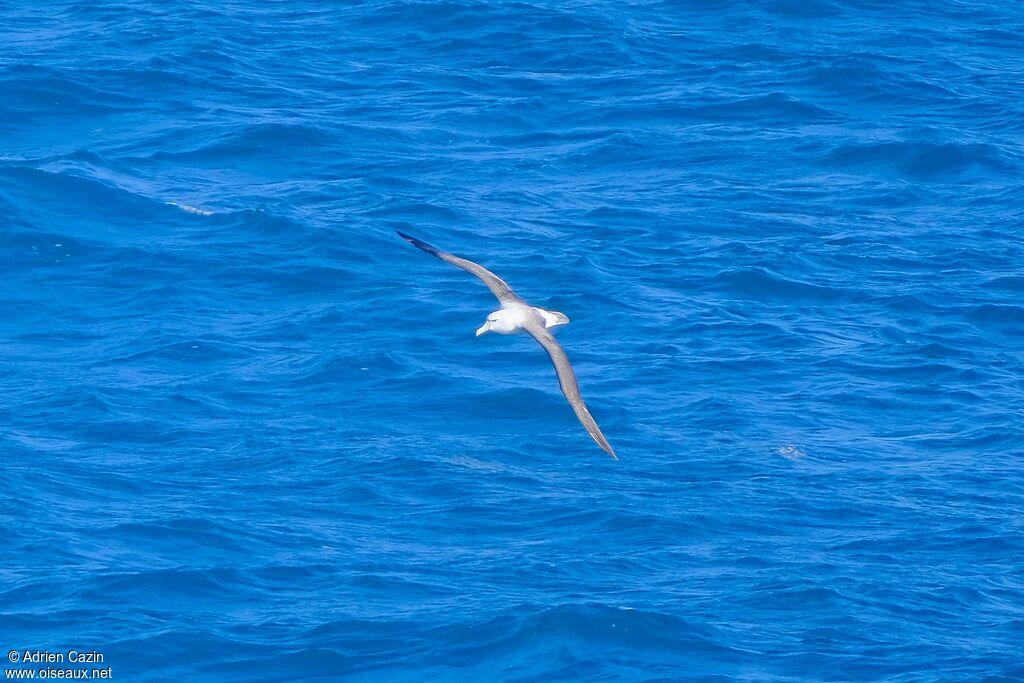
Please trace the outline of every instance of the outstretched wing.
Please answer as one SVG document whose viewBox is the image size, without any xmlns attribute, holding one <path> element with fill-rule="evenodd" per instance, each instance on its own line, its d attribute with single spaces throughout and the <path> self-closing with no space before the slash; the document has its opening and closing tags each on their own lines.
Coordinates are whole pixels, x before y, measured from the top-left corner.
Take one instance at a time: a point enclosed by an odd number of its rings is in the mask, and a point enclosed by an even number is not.
<svg viewBox="0 0 1024 683">
<path fill-rule="evenodd" d="M 422 241 L 396 230 L 401 237 L 413 245 L 428 253 L 471 273 L 481 279 L 498 299 L 503 304 L 523 301 L 506 282 L 487 269 L 473 262 L 442 251 Z"/>
<path fill-rule="evenodd" d="M 597 444 L 609 454 L 612 458 L 617 459 L 615 452 L 601 431 L 581 397 L 575 373 L 564 350 L 551 333 L 540 321 L 535 320 L 528 323 L 524 328 L 547 352 L 555 368 L 563 393 L 580 421 Z"/>
</svg>

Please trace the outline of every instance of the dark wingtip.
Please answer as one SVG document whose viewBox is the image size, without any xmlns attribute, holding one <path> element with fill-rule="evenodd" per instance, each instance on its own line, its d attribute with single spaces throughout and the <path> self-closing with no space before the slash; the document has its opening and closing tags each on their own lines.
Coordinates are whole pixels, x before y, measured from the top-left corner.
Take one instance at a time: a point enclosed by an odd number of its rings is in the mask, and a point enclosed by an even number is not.
<svg viewBox="0 0 1024 683">
<path fill-rule="evenodd" d="M 418 239 L 404 233 L 396 230 L 396 233 L 405 240 L 411 244 L 433 255 L 438 255 L 439 250 L 432 246 Z"/>
</svg>

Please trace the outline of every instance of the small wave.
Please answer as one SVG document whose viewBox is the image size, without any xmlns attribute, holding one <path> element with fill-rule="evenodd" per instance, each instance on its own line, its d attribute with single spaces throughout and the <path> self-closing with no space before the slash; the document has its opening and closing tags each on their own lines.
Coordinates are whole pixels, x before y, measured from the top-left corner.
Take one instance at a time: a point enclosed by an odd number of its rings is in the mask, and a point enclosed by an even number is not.
<svg viewBox="0 0 1024 683">
<path fill-rule="evenodd" d="M 763 268 L 745 268 L 720 272 L 711 280 L 713 289 L 724 289 L 730 293 L 744 298 L 767 299 L 777 298 L 829 302 L 852 298 L 852 293 L 840 288 L 810 283 L 788 278 Z"/>
<path fill-rule="evenodd" d="M 778 447 L 776 452 L 784 458 L 791 460 L 798 460 L 806 456 L 806 453 L 798 447 L 793 445 L 786 445 Z"/>
<path fill-rule="evenodd" d="M 176 207 L 187 213 L 205 216 L 209 216 L 214 215 L 214 211 L 198 208 L 187 204 L 183 204 L 175 202 L 169 202 L 169 205 Z"/>
<path fill-rule="evenodd" d="M 181 140 L 180 145 L 184 149 L 170 150 L 161 149 L 151 154 L 147 160 L 222 164 L 229 159 L 254 158 L 274 158 L 290 164 L 299 164 L 303 154 L 313 154 L 316 149 L 329 149 L 338 137 L 322 128 L 309 124 L 279 123 L 263 123 L 243 127 L 234 126 L 230 133 L 215 136 L 189 137 Z"/>
<path fill-rule="evenodd" d="M 142 104 L 142 100 L 115 91 L 100 89 L 86 84 L 73 75 L 63 70 L 23 64 L 12 66 L 0 71 L 0 86 L 6 94 L 0 101 L 0 112 L 6 117 L 21 120 L 31 117 L 74 117 L 83 115 L 104 116 L 132 110 Z"/>
<path fill-rule="evenodd" d="M 907 105 L 914 102 L 927 101 L 933 105 L 938 97 L 954 105 L 958 99 L 957 94 L 944 86 L 921 78 L 916 78 L 897 64 L 891 64 L 883 57 L 873 54 L 860 54 L 841 58 L 827 64 L 817 64 L 807 70 L 799 85 L 816 89 L 844 99 L 854 98 L 876 103 Z"/>
<path fill-rule="evenodd" d="M 958 176 L 966 173 L 987 170 L 1005 171 L 1015 168 L 992 144 L 970 143 L 938 143 L 905 141 L 844 145 L 830 152 L 825 161 L 831 166 L 845 170 L 860 169 L 884 171 L 917 178 L 939 180 Z"/>
<path fill-rule="evenodd" d="M 78 166 L 74 168 L 65 167 L 60 170 L 47 170 L 21 165 L 0 165 L 0 176 L 7 184 L 1 193 L 18 193 L 19 199 L 14 207 L 28 221 L 35 222 L 36 213 L 45 207 L 45 213 L 51 222 L 59 215 L 65 239 L 93 242 L 103 241 L 122 246 L 134 244 L 151 245 L 160 239 L 153 235 L 154 225 L 173 225 L 182 209 L 178 206 L 120 185 L 116 180 L 117 172 Z M 88 207 L 90 221 L 81 226 L 81 206 Z M 63 164 L 59 160 L 49 162 L 55 168 L 61 168 Z M 76 163 L 81 163 L 82 156 L 76 156 Z M 96 177 L 97 173 L 107 177 Z"/>
</svg>

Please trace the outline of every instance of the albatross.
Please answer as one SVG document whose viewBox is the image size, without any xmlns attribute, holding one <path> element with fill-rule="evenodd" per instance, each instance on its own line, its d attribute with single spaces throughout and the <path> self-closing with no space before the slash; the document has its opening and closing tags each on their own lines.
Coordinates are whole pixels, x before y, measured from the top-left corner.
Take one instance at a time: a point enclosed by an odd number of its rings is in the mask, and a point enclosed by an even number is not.
<svg viewBox="0 0 1024 683">
<path fill-rule="evenodd" d="M 526 332 L 542 346 L 552 361 L 563 393 L 580 421 L 597 444 L 613 458 L 617 459 L 615 452 L 601 431 L 582 398 L 575 373 L 564 350 L 549 329 L 569 323 L 569 318 L 563 313 L 532 306 L 519 297 L 506 282 L 479 264 L 440 250 L 433 246 L 397 230 L 398 235 L 411 244 L 428 253 L 476 276 L 483 281 L 501 304 L 501 308 L 489 314 L 486 321 L 476 332 L 476 337 L 488 332 L 504 334 Z"/>
</svg>

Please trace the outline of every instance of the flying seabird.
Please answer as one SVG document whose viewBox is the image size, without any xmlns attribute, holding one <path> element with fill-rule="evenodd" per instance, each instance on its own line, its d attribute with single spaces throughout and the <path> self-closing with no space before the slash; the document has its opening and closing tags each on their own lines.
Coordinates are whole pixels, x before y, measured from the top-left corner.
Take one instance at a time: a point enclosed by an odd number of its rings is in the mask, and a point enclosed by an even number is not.
<svg viewBox="0 0 1024 683">
<path fill-rule="evenodd" d="M 615 452 L 601 431 L 581 397 L 575 373 L 562 347 L 548 329 L 569 323 L 569 318 L 562 313 L 531 306 L 515 293 L 507 283 L 487 269 L 473 262 L 440 250 L 420 240 L 398 231 L 398 235 L 416 247 L 438 258 L 469 272 L 482 280 L 501 303 L 502 308 L 489 314 L 486 321 L 476 332 L 477 337 L 489 331 L 506 334 L 525 331 L 545 349 L 555 368 L 562 391 L 578 418 L 596 443 L 613 458 L 617 459 Z"/>
</svg>

